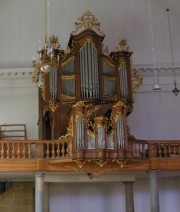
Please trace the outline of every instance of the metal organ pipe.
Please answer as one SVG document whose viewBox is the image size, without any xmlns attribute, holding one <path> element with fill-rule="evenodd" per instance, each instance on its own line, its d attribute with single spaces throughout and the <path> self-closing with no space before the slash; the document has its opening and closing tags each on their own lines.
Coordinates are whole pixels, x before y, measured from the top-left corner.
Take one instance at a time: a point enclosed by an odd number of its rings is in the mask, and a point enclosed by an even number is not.
<svg viewBox="0 0 180 212">
<path fill-rule="evenodd" d="M 127 70 L 126 65 L 124 61 L 122 61 L 120 67 L 120 90 L 121 96 L 123 99 L 127 99 L 128 97 L 128 87 L 127 74 Z"/>
<path fill-rule="evenodd" d="M 79 116 L 76 122 L 76 135 L 77 145 L 77 149 L 83 149 L 84 147 L 84 129 L 83 116 L 81 116 L 83 115 Z"/>
<path fill-rule="evenodd" d="M 88 94 L 90 98 L 93 97 L 92 94 L 92 85 L 93 87 L 92 82 L 93 84 L 92 80 L 93 70 L 94 72 L 92 65 L 91 67 L 92 61 L 92 51 L 90 43 L 87 43 L 87 50 L 88 62 L 89 60 L 88 65 L 88 92 L 89 90 Z"/>
<path fill-rule="evenodd" d="M 90 42 L 87 42 L 81 50 L 80 53 L 80 69 L 81 75 L 80 73 L 81 79 L 81 94 L 82 98 L 99 98 L 99 82 L 98 63 L 98 56 L 97 51 Z"/>
<path fill-rule="evenodd" d="M 57 96 L 57 68 L 53 67 L 54 68 L 51 68 L 49 75 L 49 90 L 50 98 L 56 98 Z"/>
<path fill-rule="evenodd" d="M 95 89 L 94 87 L 95 91 L 95 97 L 98 98 L 99 98 L 99 80 L 98 65 L 98 55 L 97 51 L 94 50 L 95 56 L 94 64 L 95 64 L 94 68 L 95 74 L 95 83 L 94 81 Z"/>
<path fill-rule="evenodd" d="M 124 126 L 123 122 L 122 117 L 118 117 L 116 124 L 117 131 L 117 135 L 118 149 L 120 149 L 124 147 Z"/>
<path fill-rule="evenodd" d="M 99 149 L 103 149 L 105 146 L 105 129 L 102 127 L 101 127 L 97 129 L 98 135 L 98 147 Z"/>
</svg>

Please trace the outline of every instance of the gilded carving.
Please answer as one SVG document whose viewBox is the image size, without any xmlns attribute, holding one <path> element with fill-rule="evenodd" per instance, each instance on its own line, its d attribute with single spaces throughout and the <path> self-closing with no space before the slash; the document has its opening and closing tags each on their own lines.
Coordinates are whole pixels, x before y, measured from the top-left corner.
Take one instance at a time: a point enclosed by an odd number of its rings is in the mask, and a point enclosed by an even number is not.
<svg viewBox="0 0 180 212">
<path fill-rule="evenodd" d="M 57 103 L 53 101 L 49 101 L 49 107 L 52 112 L 56 112 L 55 111 L 58 106 L 58 103 Z"/>
<path fill-rule="evenodd" d="M 62 50 L 62 48 L 59 43 L 58 41 L 58 37 L 54 35 L 52 35 L 49 39 L 51 43 L 51 45 L 54 49 L 58 49 Z"/>
<path fill-rule="evenodd" d="M 98 128 L 104 128 L 105 126 L 105 117 L 101 116 L 99 117 L 95 117 L 95 121 L 97 129 Z"/>
<path fill-rule="evenodd" d="M 94 161 L 100 168 L 104 167 L 107 163 L 107 160 L 94 160 Z"/>
<path fill-rule="evenodd" d="M 116 80 L 116 77 L 110 76 L 104 76 L 104 79 L 107 80 L 114 80 L 112 81 Z"/>
<path fill-rule="evenodd" d="M 75 100 L 77 98 L 74 96 L 70 96 L 62 94 L 62 100 L 67 100 L 72 101 L 70 100 Z"/>
<path fill-rule="evenodd" d="M 125 107 L 125 105 L 122 101 L 118 101 L 113 107 L 115 108 L 120 107 L 121 108 Z"/>
<path fill-rule="evenodd" d="M 124 58 L 120 58 L 119 63 L 118 71 L 119 70 L 120 70 L 124 68 L 125 67 L 126 69 L 126 60 Z"/>
<path fill-rule="evenodd" d="M 86 161 L 87 160 L 76 160 L 76 163 L 80 169 L 85 165 Z"/>
<path fill-rule="evenodd" d="M 143 78 L 139 70 L 140 69 L 132 69 L 131 72 L 132 86 L 132 97 L 135 102 L 135 96 L 136 92 L 142 84 L 143 82 Z"/>
<path fill-rule="evenodd" d="M 120 40 L 119 38 L 118 44 L 115 48 L 114 50 L 115 52 L 118 51 L 129 51 L 127 52 L 131 51 L 128 45 L 127 44 L 127 40 L 125 38 L 121 38 Z"/>
<path fill-rule="evenodd" d="M 93 131 L 89 130 L 87 132 L 88 135 L 94 137 L 95 139 L 95 133 Z"/>
<path fill-rule="evenodd" d="M 126 165 L 128 160 L 126 159 L 127 160 L 122 159 L 118 159 L 113 161 L 117 162 L 118 165 L 122 168 Z"/>
<path fill-rule="evenodd" d="M 82 41 L 80 43 L 80 52 L 82 50 L 87 43 L 89 43 L 93 46 L 96 51 L 97 51 L 97 49 L 94 42 L 93 41 L 91 37 L 87 37 Z"/>
<path fill-rule="evenodd" d="M 61 63 L 61 67 L 64 67 L 65 66 L 73 60 L 74 60 L 74 56 L 69 58 L 66 60 L 66 61 Z"/>
<path fill-rule="evenodd" d="M 45 87 L 42 87 L 41 90 L 41 94 L 44 101 L 45 98 Z"/>
<path fill-rule="evenodd" d="M 70 80 L 75 79 L 75 75 L 64 75 L 60 77 L 62 78 L 60 79 L 65 80 Z"/>
<path fill-rule="evenodd" d="M 96 105 L 96 106 L 92 104 L 91 106 L 90 104 L 85 106 L 88 108 L 88 107 L 92 108 L 88 110 L 87 113 L 88 118 L 90 118 L 90 116 L 94 114 L 98 109 L 100 109 L 101 106 L 100 105 Z"/>
<path fill-rule="evenodd" d="M 78 32 L 81 28 L 82 30 L 85 29 L 92 29 L 94 28 L 100 35 L 104 35 L 104 34 L 101 30 L 101 28 L 100 23 L 90 11 L 88 11 L 84 13 L 75 23 L 75 30 L 71 33 L 74 34 L 78 33 Z"/>
<path fill-rule="evenodd" d="M 77 111 L 75 120 L 77 121 L 79 117 L 82 117 L 83 119 L 83 114 L 79 112 L 78 113 Z"/>
<path fill-rule="evenodd" d="M 122 118 L 123 121 L 125 117 L 125 115 L 121 113 L 117 113 L 115 116 L 115 122 L 117 122 L 118 118 Z"/>
<path fill-rule="evenodd" d="M 108 56 L 109 54 L 109 50 L 107 45 L 106 47 L 103 43 L 103 47 L 102 52 L 103 54 Z"/>
<path fill-rule="evenodd" d="M 115 96 L 105 97 L 107 96 L 103 97 L 107 100 L 112 101 L 117 101 L 117 95 L 113 95 Z"/>
<path fill-rule="evenodd" d="M 72 114 L 69 120 L 69 125 L 67 129 L 67 135 L 73 136 L 73 117 Z"/>
<path fill-rule="evenodd" d="M 99 177 L 106 173 L 114 171 L 118 171 L 124 168 L 125 165 L 127 164 L 128 160 L 124 159 L 106 160 L 96 159 L 93 159 L 89 160 L 76 160 L 76 163 L 78 167 L 77 170 L 79 172 L 87 172 L 89 176 L 90 174 L 92 178 L 94 175 L 95 177 Z"/>
<path fill-rule="evenodd" d="M 85 105 L 83 101 L 79 101 L 74 105 L 72 106 L 76 108 L 77 107 L 85 107 Z"/>
<path fill-rule="evenodd" d="M 115 69 L 115 65 L 108 60 L 109 59 L 104 58 L 103 59 L 112 69 Z M 115 71 L 116 70 L 114 70 L 114 71 Z"/>
</svg>

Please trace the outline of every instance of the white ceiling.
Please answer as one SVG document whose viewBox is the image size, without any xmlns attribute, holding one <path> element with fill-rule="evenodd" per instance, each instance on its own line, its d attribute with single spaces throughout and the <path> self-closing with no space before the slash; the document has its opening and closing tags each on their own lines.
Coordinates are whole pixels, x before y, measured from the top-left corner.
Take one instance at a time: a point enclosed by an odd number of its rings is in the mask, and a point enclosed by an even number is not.
<svg viewBox="0 0 180 212">
<path fill-rule="evenodd" d="M 128 40 L 128 44 L 134 53 L 133 58 L 134 64 L 141 66 L 149 64 L 153 64 L 153 60 L 152 47 L 154 47 L 156 64 L 159 65 L 171 64 L 171 58 L 167 16 L 166 12 L 166 8 L 170 8 L 170 16 L 173 46 L 174 58 L 175 64 L 179 66 L 180 44 L 179 40 L 180 30 L 179 22 L 180 18 L 180 0 L 110 0 L 112 1 L 103 0 L 46 0 L 49 2 L 48 13 L 49 14 L 47 26 L 49 34 L 57 35 L 62 46 L 66 48 L 70 34 L 74 28 L 74 23 L 85 11 L 90 10 L 101 23 L 102 29 L 106 35 L 104 42 L 104 44 L 108 46 L 110 50 L 113 50 L 119 38 L 124 37 Z M 0 69 L 13 68 L 18 68 L 31 67 L 31 62 L 33 55 L 37 56 L 36 53 L 39 47 L 43 45 L 44 25 L 44 0 L 0 0 Z M 152 40 L 150 22 L 150 14 L 152 18 L 153 45 Z M 148 1 L 149 1 L 151 7 L 148 7 Z"/>
</svg>

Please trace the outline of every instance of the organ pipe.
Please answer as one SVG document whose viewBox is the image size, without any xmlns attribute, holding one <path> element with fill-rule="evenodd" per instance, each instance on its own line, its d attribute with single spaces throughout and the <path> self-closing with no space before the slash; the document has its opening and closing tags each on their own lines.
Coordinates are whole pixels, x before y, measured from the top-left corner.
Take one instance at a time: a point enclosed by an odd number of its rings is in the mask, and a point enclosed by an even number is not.
<svg viewBox="0 0 180 212">
<path fill-rule="evenodd" d="M 49 90 L 50 98 L 51 98 L 55 99 L 57 96 L 57 68 L 53 67 L 52 67 L 50 72 L 49 75 Z"/>
<path fill-rule="evenodd" d="M 80 51 L 80 68 L 81 86 L 81 97 L 84 98 L 99 98 L 99 82 L 98 63 L 98 55 L 97 51 L 93 45 L 89 42 L 87 42 Z"/>
</svg>

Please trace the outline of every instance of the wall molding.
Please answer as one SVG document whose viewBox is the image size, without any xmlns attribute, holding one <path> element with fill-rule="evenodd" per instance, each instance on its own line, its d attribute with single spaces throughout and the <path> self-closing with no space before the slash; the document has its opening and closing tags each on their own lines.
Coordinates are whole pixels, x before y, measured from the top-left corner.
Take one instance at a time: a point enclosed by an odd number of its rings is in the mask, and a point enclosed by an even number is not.
<svg viewBox="0 0 180 212">
<path fill-rule="evenodd" d="M 32 79 L 33 71 L 33 69 L 31 68 L 18 68 L 14 69 L 0 69 L 0 80 L 12 80 L 27 79 L 27 80 Z"/>
<path fill-rule="evenodd" d="M 34 87 L 34 89 L 30 91 L 31 95 L 33 94 L 33 90 L 35 89 L 35 85 L 32 83 L 33 69 L 34 68 L 17 68 L 13 69 L 0 69 L 0 79 L 1 83 L 0 87 L 6 89 L 12 89 L 17 88 L 22 89 L 19 87 L 27 88 L 25 87 L 32 88 Z M 157 66 L 156 67 L 156 68 L 159 84 L 161 88 L 162 89 L 158 92 L 172 92 L 173 88 L 174 78 L 174 72 L 171 64 L 162 64 Z M 139 70 L 143 78 L 143 82 L 139 89 L 135 92 L 137 93 L 146 92 L 156 92 L 158 91 L 153 91 L 153 88 L 155 79 L 154 75 L 155 73 L 155 69 L 153 65 L 149 64 L 145 64 L 141 65 L 136 64 L 131 67 Z M 175 65 L 175 69 L 177 85 L 178 89 L 180 89 L 180 65 Z M 9 91 L 5 91 L 1 92 L 0 96 L 6 96 Z M 16 81 L 16 80 L 20 80 L 17 84 L 15 83 L 11 88 L 11 82 Z M 28 91 L 25 89 L 23 93 L 24 94 Z M 20 92 L 22 96 L 22 91 Z M 9 83 L 6 82 L 8 81 Z"/>
</svg>

